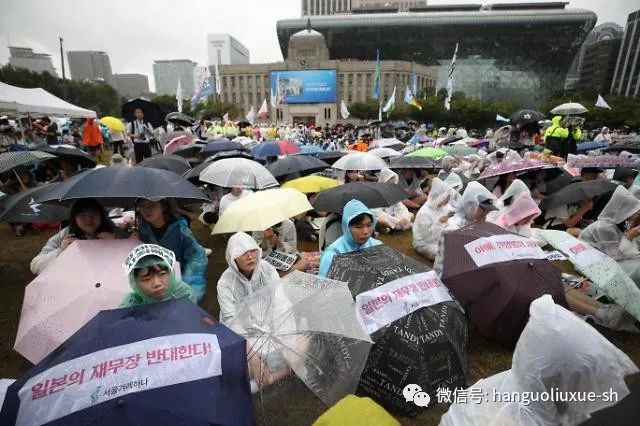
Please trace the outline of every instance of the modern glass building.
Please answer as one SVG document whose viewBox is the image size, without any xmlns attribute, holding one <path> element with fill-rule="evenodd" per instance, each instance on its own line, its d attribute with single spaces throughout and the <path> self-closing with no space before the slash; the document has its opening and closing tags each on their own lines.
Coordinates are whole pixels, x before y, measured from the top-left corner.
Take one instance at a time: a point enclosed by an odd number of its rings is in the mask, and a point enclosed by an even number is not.
<svg viewBox="0 0 640 426">
<path fill-rule="evenodd" d="M 567 2 L 481 5 L 429 6 L 414 8 L 405 13 L 349 14 L 312 17 L 311 22 L 312 27 L 325 36 L 331 59 L 353 59 L 370 60 L 376 57 L 376 49 L 380 49 L 380 58 L 386 60 L 404 60 L 438 67 L 438 87 L 446 87 L 446 76 L 457 42 L 459 46 L 454 87 L 454 91 L 463 91 L 469 96 L 479 99 L 514 99 L 523 106 L 534 107 L 546 99 L 555 91 L 563 89 L 566 75 L 572 61 L 583 42 L 596 23 L 597 15 L 587 10 L 565 8 Z M 282 20 L 276 24 L 281 50 L 286 54 L 289 37 L 307 26 L 307 18 Z"/>
</svg>

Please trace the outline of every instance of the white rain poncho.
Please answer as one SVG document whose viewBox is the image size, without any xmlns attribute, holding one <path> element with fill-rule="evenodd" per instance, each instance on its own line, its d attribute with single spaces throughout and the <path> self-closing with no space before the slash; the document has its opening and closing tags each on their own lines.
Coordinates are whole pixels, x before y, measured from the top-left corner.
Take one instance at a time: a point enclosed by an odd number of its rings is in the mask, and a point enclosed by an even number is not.
<svg viewBox="0 0 640 426">
<path fill-rule="evenodd" d="M 280 278 L 275 268 L 265 261 L 261 260 L 262 255 L 262 251 L 253 238 L 246 233 L 238 232 L 231 237 L 228 242 L 225 255 L 228 266 L 219 279 L 217 286 L 218 301 L 220 309 L 220 316 L 219 320 L 223 323 L 229 322 L 235 314 L 239 303 L 243 298 L 266 285 L 277 282 Z M 255 268 L 253 273 L 251 279 L 247 279 L 240 271 L 234 260 L 250 250 L 258 250 L 258 255 Z"/>
<path fill-rule="evenodd" d="M 496 207 L 498 208 L 498 211 L 489 212 L 487 216 L 487 221 L 495 223 L 495 222 L 500 215 L 505 212 L 509 204 L 515 200 L 521 193 L 525 192 L 530 193 L 530 191 L 526 184 L 520 179 L 515 179 L 498 199 L 496 203 Z"/>
<path fill-rule="evenodd" d="M 450 173 L 444 180 L 444 181 L 448 186 L 456 191 L 456 198 L 458 198 L 464 186 L 464 183 L 461 178 L 457 173 Z"/>
<path fill-rule="evenodd" d="M 372 213 L 379 219 L 382 218 L 391 225 L 391 228 L 397 230 L 405 230 L 411 227 L 412 214 L 402 202 L 400 202 L 388 207 L 371 209 Z M 389 168 L 385 168 L 381 170 L 378 181 L 382 183 L 392 183 L 397 185 L 399 180 L 399 176 Z M 404 218 L 406 223 L 407 224 L 399 224 Z"/>
<path fill-rule="evenodd" d="M 445 180 L 451 173 L 453 168 L 454 167 L 456 162 L 454 157 L 450 156 L 445 156 L 441 161 L 441 169 L 438 174 L 438 178 Z"/>
<path fill-rule="evenodd" d="M 440 218 L 448 216 L 451 211 L 453 211 L 452 202 L 457 192 L 441 180 L 435 177 L 432 182 L 430 191 L 426 202 L 420 209 L 417 214 L 412 228 L 413 236 L 413 246 L 416 251 L 423 256 L 429 259 L 434 259 L 438 252 L 438 247 L 442 232 L 447 227 L 447 222 L 441 222 Z"/>
<path fill-rule="evenodd" d="M 605 126 L 606 127 L 603 127 L 601 132 L 595 137 L 594 141 L 597 142 L 604 142 L 611 143 L 612 139 L 609 128 Z"/>
<path fill-rule="evenodd" d="M 588 419 L 591 413 L 613 405 L 629 393 L 623 377 L 639 371 L 630 358 L 601 335 L 597 330 L 568 310 L 554 303 L 551 295 L 544 295 L 531 303 L 529 320 L 520 337 L 515 349 L 511 369 L 477 382 L 470 388 L 481 389 L 476 395 L 489 395 L 479 403 L 453 403 L 439 424 L 445 426 L 500 426 L 509 425 L 526 426 L 577 425 Z M 586 396 L 589 391 L 599 395 L 615 391 L 617 398 L 611 402 L 602 397 L 589 401 Z M 550 395 L 553 390 L 555 401 L 551 401 Z"/>
<path fill-rule="evenodd" d="M 504 208 L 493 223 L 501 227 L 510 232 L 535 240 L 538 245 L 544 247 L 547 243 L 542 234 L 542 230 L 530 227 L 533 220 L 542 213 L 537 204 L 533 199 L 528 191 L 520 193 L 510 205 Z M 525 220 L 529 218 L 528 223 L 519 225 L 518 222 Z"/>
<path fill-rule="evenodd" d="M 462 174 L 469 179 L 474 178 L 480 174 L 480 170 L 479 168 L 482 163 L 483 159 L 479 155 L 475 154 L 470 155 L 466 156 L 464 161 L 460 167 Z"/>
</svg>

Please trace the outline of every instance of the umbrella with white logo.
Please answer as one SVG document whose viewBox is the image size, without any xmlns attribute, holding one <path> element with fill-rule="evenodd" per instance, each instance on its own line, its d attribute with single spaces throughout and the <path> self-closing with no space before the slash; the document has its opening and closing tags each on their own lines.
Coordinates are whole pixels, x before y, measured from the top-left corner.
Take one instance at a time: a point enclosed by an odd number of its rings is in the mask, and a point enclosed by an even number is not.
<svg viewBox="0 0 640 426">
<path fill-rule="evenodd" d="M 48 222 L 55 222 L 65 220 L 69 217 L 69 209 L 63 206 L 48 204 L 42 204 L 35 201 L 40 194 L 44 193 L 56 184 L 41 186 L 17 193 L 6 198 L 3 202 L 4 209 L 0 213 L 0 221 L 4 222 L 15 223 Z"/>
</svg>

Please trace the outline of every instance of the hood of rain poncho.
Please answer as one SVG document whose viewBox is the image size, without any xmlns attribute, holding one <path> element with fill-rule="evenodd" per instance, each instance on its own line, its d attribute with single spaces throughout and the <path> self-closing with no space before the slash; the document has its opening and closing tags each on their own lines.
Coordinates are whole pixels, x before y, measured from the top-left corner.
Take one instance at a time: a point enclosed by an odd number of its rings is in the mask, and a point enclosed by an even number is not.
<svg viewBox="0 0 640 426">
<path fill-rule="evenodd" d="M 503 228 L 507 229 L 515 225 L 522 220 L 531 217 L 531 221 L 541 215 L 541 211 L 536 203 L 533 199 L 528 191 L 526 192 L 521 192 L 513 202 L 504 211 L 498 218 L 495 223 Z"/>
<path fill-rule="evenodd" d="M 551 121 L 553 126 L 560 126 L 561 120 L 562 120 L 562 116 L 554 116 Z"/>
<path fill-rule="evenodd" d="M 133 292 L 126 295 L 120 306 L 121 307 L 128 307 L 149 304 L 186 297 L 193 302 L 197 304 L 197 297 L 190 286 L 177 278 L 174 273 L 172 265 L 168 265 L 167 262 L 156 256 L 150 255 L 141 258 L 136 264 L 129 274 L 128 277 L 129 284 Z M 160 265 L 168 268 L 170 276 L 169 279 L 169 285 L 166 291 L 164 299 L 158 299 L 147 295 L 140 289 L 135 276 L 135 270 L 141 268 L 147 268 L 155 265 Z"/>
<path fill-rule="evenodd" d="M 450 172 L 453 167 L 455 163 L 455 158 L 451 156 L 445 156 L 441 161 L 441 168 L 446 172 Z"/>
<path fill-rule="evenodd" d="M 434 178 L 431 183 L 430 191 L 429 191 L 426 203 L 430 208 L 437 210 L 444 209 L 448 206 L 443 206 L 443 208 L 437 207 L 448 197 L 450 197 L 447 204 L 451 204 L 453 202 L 456 195 L 456 191 L 452 188 L 444 181 L 438 178 Z"/>
<path fill-rule="evenodd" d="M 640 201 L 624 187 L 618 185 L 610 200 L 600 214 L 597 220 L 606 220 L 618 224 L 622 223 L 636 212 L 640 211 Z"/>
<path fill-rule="evenodd" d="M 465 221 L 468 221 L 468 214 L 482 202 L 488 199 L 493 201 L 495 203 L 496 200 L 494 195 L 478 182 L 474 181 L 469 183 L 457 203 L 456 210 L 456 215 Z"/>
<path fill-rule="evenodd" d="M 398 184 L 399 180 L 399 178 L 398 174 L 394 172 L 390 169 L 389 168 L 385 168 L 383 169 L 382 169 L 379 175 L 378 182 L 383 183 L 387 183 L 387 182 L 395 184 Z"/>
<path fill-rule="evenodd" d="M 515 179 L 511 184 L 499 198 L 496 204 L 497 208 L 501 209 L 505 207 L 505 204 L 510 198 L 512 203 L 521 193 L 525 192 L 530 193 L 530 191 L 526 184 L 520 179 Z"/>
<path fill-rule="evenodd" d="M 259 279 L 261 269 L 262 257 L 262 250 L 254 239 L 249 235 L 242 232 L 238 232 L 231 237 L 228 242 L 225 254 L 225 257 L 229 268 L 233 271 L 238 279 L 244 283 L 249 283 L 250 281 L 254 281 L 254 278 Z M 258 250 L 257 260 L 254 271 L 252 275 L 251 280 L 247 279 L 245 275 L 241 273 L 235 261 L 239 257 L 251 250 Z"/>
<path fill-rule="evenodd" d="M 455 191 L 459 193 L 462 189 L 464 186 L 464 184 L 460 176 L 455 173 L 451 173 L 445 178 L 444 183 L 445 183 L 451 188 L 455 190 Z"/>
</svg>

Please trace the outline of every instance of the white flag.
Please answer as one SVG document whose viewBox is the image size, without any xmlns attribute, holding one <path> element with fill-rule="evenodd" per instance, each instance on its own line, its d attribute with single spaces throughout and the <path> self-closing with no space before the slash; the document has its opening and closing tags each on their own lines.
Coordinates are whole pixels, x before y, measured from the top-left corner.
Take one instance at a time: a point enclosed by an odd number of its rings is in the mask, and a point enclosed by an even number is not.
<svg viewBox="0 0 640 426">
<path fill-rule="evenodd" d="M 444 105 L 446 110 L 450 110 L 450 106 L 453 88 L 455 65 L 458 49 L 458 43 L 456 46 L 453 57 L 448 77 L 447 86 L 447 95 L 445 99 L 445 103 Z"/>
<path fill-rule="evenodd" d="M 275 93 L 274 93 L 273 89 L 271 89 L 270 94 L 270 105 L 275 108 L 277 106 L 277 102 Z"/>
<path fill-rule="evenodd" d="M 182 113 L 182 106 L 183 100 L 181 84 L 181 80 L 178 81 L 176 97 L 177 103 L 177 111 L 181 113 Z"/>
<path fill-rule="evenodd" d="M 386 113 L 387 113 L 393 109 L 395 104 L 396 88 L 396 86 L 395 85 L 391 96 L 387 101 L 382 111 Z"/>
<path fill-rule="evenodd" d="M 266 99 L 264 99 L 258 112 L 257 115 L 258 118 L 266 118 L 268 115 L 268 108 Z"/>
<path fill-rule="evenodd" d="M 598 95 L 598 98 L 596 103 L 595 104 L 596 107 L 611 109 L 611 108 L 601 95 Z"/>
<path fill-rule="evenodd" d="M 246 116 L 246 120 L 250 123 L 253 124 L 256 116 L 253 106 L 252 105 L 249 111 Z"/>
<path fill-rule="evenodd" d="M 219 71 L 219 67 L 216 63 L 215 68 L 215 86 L 216 94 L 219 95 L 222 93 L 222 88 Z"/>
<path fill-rule="evenodd" d="M 350 112 L 348 111 L 346 103 L 345 103 L 343 99 L 341 102 L 341 110 L 340 108 L 341 115 L 343 119 L 348 119 L 350 115 Z"/>
</svg>

